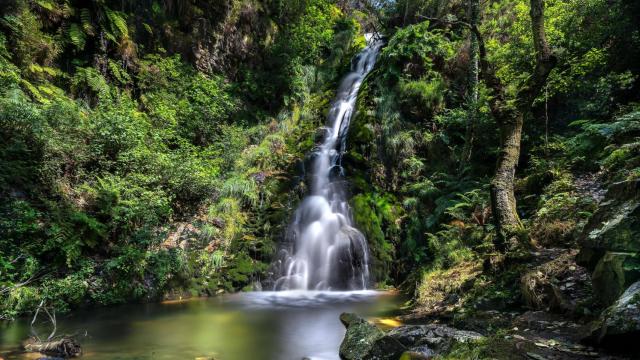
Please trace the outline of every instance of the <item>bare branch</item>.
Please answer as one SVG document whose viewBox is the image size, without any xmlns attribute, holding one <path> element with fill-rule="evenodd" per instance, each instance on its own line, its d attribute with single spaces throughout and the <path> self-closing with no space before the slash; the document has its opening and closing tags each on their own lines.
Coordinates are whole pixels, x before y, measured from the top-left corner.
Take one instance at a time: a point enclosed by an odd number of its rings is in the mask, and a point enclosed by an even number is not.
<svg viewBox="0 0 640 360">
<path fill-rule="evenodd" d="M 36 321 L 39 314 L 40 310 L 44 304 L 44 300 L 42 300 L 38 306 L 34 314 L 34 316 L 30 324 L 30 330 L 33 337 L 39 341 L 40 341 L 40 338 L 36 330 L 35 329 L 34 325 Z"/>
<path fill-rule="evenodd" d="M 48 335 L 47 341 L 49 341 L 54 337 L 56 332 L 57 332 L 57 325 L 55 309 L 52 310 L 53 314 L 53 315 L 49 312 L 47 308 L 45 307 L 44 309 L 49 318 L 53 325 L 53 329 L 49 336 Z"/>
</svg>

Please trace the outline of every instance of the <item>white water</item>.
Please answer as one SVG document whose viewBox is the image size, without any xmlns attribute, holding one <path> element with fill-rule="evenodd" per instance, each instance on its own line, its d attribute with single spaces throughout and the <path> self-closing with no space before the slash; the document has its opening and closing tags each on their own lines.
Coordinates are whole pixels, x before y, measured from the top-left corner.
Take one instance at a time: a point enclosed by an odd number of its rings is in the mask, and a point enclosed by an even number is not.
<svg viewBox="0 0 640 360">
<path fill-rule="evenodd" d="M 372 36 L 367 36 L 368 46 L 353 59 L 350 73 L 343 78 L 331 107 L 324 132 L 324 141 L 312 153 L 312 176 L 310 194 L 301 202 L 288 229 L 286 241 L 288 248 L 282 250 L 277 273 L 281 276 L 275 281 L 274 290 L 353 290 L 366 289 L 369 282 L 369 258 L 367 242 L 363 234 L 354 226 L 344 187 L 343 170 L 341 166 L 341 157 L 345 151 L 346 137 L 360 87 L 365 77 L 374 67 L 382 42 Z"/>
</svg>

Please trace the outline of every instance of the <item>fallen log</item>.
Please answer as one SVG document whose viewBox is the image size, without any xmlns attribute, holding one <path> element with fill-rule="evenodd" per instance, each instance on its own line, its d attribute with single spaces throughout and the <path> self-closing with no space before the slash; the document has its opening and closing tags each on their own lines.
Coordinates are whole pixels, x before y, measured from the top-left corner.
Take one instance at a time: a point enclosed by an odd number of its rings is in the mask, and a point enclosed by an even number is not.
<svg viewBox="0 0 640 360">
<path fill-rule="evenodd" d="M 25 351 L 30 352 L 37 352 L 45 355 L 63 358 L 69 358 L 78 357 L 83 353 L 80 344 L 74 339 L 66 336 L 61 338 L 44 341 L 40 341 L 34 338 L 29 339 L 23 346 Z"/>
</svg>

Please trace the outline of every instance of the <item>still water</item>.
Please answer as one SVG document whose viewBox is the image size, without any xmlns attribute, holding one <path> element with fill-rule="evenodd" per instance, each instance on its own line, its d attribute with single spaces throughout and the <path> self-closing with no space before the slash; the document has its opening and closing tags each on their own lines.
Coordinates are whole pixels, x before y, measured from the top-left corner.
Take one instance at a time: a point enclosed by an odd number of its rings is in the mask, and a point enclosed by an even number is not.
<svg viewBox="0 0 640 360">
<path fill-rule="evenodd" d="M 212 357 L 223 360 L 250 359 L 265 359 L 300 360 L 305 357 L 312 359 L 338 359 L 338 349 L 345 331 L 339 320 L 339 314 L 346 311 L 354 312 L 366 317 L 386 316 L 397 307 L 397 298 L 387 293 L 371 291 L 329 292 L 284 291 L 280 292 L 251 292 L 175 303 L 132 305 L 94 310 L 90 312 L 79 312 L 58 321 L 58 334 L 76 334 L 83 347 L 84 354 L 82 359 L 195 359 L 199 357 Z M 0 357 L 7 359 L 31 359 L 38 358 L 15 352 L 20 346 L 20 342 L 29 336 L 29 321 L 23 320 L 7 324 L 0 324 Z M 43 327 L 41 334 L 48 333 Z"/>
</svg>

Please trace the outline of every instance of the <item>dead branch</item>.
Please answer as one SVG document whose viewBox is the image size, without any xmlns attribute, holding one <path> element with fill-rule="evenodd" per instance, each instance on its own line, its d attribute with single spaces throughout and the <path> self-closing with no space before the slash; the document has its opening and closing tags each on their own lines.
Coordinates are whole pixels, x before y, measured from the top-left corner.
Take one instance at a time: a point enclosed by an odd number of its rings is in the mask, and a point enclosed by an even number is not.
<svg viewBox="0 0 640 360">
<path fill-rule="evenodd" d="M 76 340 L 70 337 L 62 337 L 62 338 L 55 340 L 43 342 L 37 341 L 35 339 L 31 339 L 24 344 L 25 351 L 32 352 L 36 352 L 47 355 L 58 357 L 66 358 L 79 357 L 82 353 L 81 346 L 76 341 Z"/>
<path fill-rule="evenodd" d="M 45 300 L 42 300 L 36 309 L 32 320 L 30 324 L 31 328 L 31 338 L 26 341 L 23 346 L 26 351 L 31 352 L 36 352 L 48 355 L 65 358 L 76 357 L 80 356 L 82 352 L 81 347 L 73 337 L 67 336 L 56 338 L 57 326 L 57 321 L 55 309 L 49 309 L 45 305 Z M 46 313 L 53 327 L 51 332 L 45 341 L 42 341 L 35 327 L 39 315 L 41 310 Z"/>
</svg>

